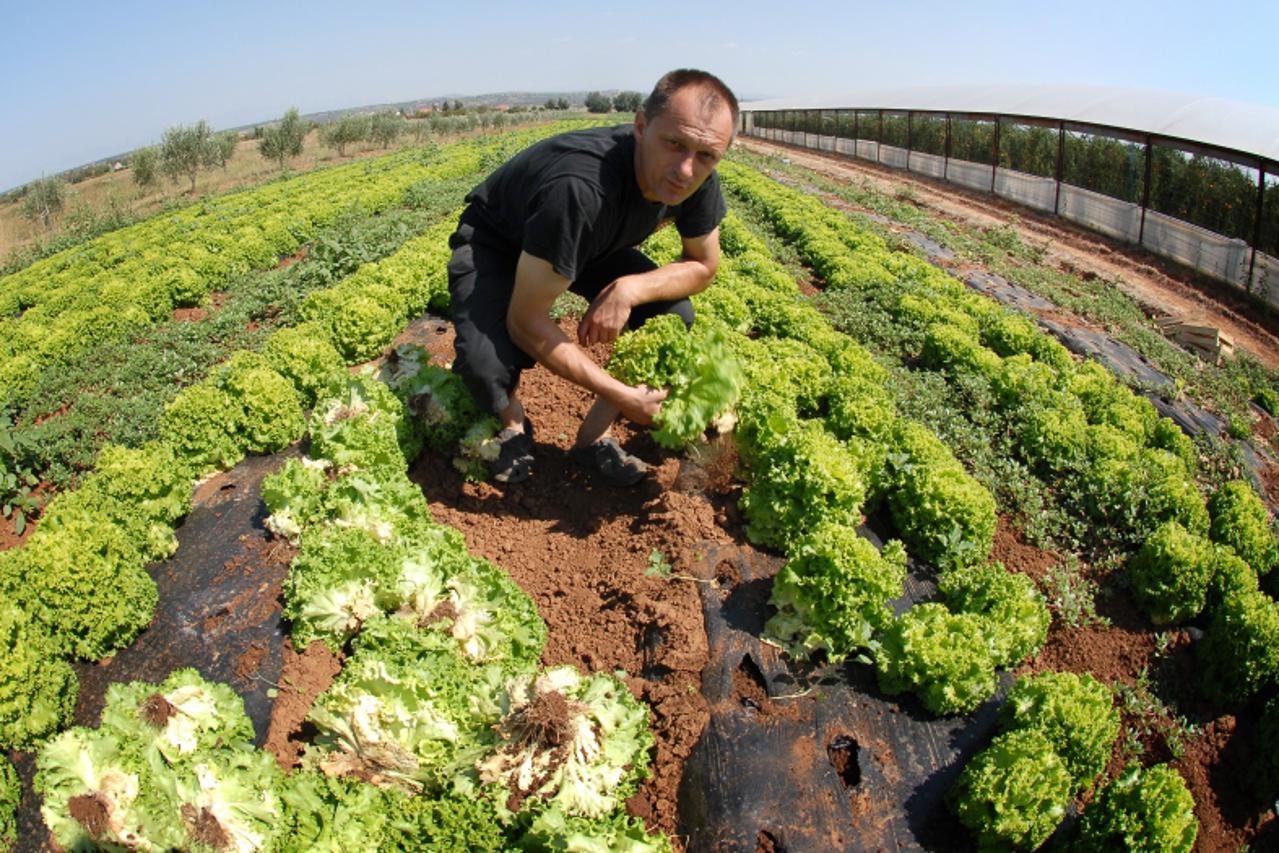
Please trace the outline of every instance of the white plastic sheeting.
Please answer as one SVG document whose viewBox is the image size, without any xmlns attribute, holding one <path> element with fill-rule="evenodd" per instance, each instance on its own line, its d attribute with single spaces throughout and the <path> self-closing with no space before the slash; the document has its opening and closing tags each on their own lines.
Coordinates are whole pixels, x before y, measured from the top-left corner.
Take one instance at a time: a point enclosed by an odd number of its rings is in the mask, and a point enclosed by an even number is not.
<svg viewBox="0 0 1279 853">
<path fill-rule="evenodd" d="M 1242 287 L 1246 286 L 1251 250 L 1245 241 L 1226 237 L 1204 228 L 1147 209 L 1142 236 L 1142 244 L 1156 253 L 1173 259 L 1219 280 Z"/>
<path fill-rule="evenodd" d="M 911 171 L 937 178 L 943 178 L 945 173 L 945 157 L 912 151 L 909 156 L 909 167 Z"/>
<path fill-rule="evenodd" d="M 1056 190 L 1057 184 L 1055 180 L 999 167 L 995 177 L 995 193 L 1000 196 L 1042 211 L 1053 212 L 1055 207 L 1057 194 Z"/>
<path fill-rule="evenodd" d="M 1060 188 L 1058 215 L 1105 234 L 1135 244 L 1141 232 L 1141 209 L 1139 205 L 1117 199 L 1107 195 L 1063 183 Z"/>
<path fill-rule="evenodd" d="M 989 191 L 991 187 L 992 175 L 992 166 L 954 159 L 947 160 L 946 178 L 952 182 L 978 190 Z"/>
</svg>

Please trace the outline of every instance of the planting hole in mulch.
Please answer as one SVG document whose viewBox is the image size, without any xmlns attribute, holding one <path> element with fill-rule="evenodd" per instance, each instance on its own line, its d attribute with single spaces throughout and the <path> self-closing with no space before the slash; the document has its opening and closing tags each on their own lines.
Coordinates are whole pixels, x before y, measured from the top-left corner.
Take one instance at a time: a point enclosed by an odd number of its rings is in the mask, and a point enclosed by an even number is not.
<svg viewBox="0 0 1279 853">
<path fill-rule="evenodd" d="M 858 752 L 859 746 L 857 741 L 851 736 L 844 734 L 839 734 L 827 745 L 827 753 L 832 766 L 847 789 L 857 786 L 861 780 L 861 773 Z"/>
</svg>

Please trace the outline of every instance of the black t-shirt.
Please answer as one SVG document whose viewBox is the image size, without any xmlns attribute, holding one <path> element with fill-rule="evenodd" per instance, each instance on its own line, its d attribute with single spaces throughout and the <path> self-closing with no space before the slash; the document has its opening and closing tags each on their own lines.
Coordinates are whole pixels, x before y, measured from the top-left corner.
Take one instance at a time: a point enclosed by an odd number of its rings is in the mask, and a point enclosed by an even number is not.
<svg viewBox="0 0 1279 853">
<path fill-rule="evenodd" d="M 644 199 L 635 177 L 635 141 L 633 124 L 567 132 L 531 146 L 499 168 L 465 198 L 471 205 L 464 218 L 477 228 L 477 237 L 515 253 L 521 250 L 550 263 L 557 273 L 573 281 L 588 264 L 621 249 L 638 245 L 656 230 L 663 221 L 672 220 L 683 237 L 702 237 L 718 227 L 727 210 L 715 171 L 684 203 L 671 207 Z"/>
</svg>

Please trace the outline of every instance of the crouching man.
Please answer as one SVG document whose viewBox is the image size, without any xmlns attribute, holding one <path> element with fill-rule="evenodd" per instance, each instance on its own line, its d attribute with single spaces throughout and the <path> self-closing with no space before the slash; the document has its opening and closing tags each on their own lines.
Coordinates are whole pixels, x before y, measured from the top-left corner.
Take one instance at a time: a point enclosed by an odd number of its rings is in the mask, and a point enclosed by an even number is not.
<svg viewBox="0 0 1279 853">
<path fill-rule="evenodd" d="M 662 313 L 675 313 L 691 326 L 694 311 L 688 298 L 711 284 L 719 259 L 718 228 L 726 209 L 715 168 L 733 140 L 738 114 L 737 98 L 717 77 L 702 71 L 681 69 L 662 76 L 631 124 L 562 133 L 530 147 L 500 167 L 466 197 L 468 205 L 450 242 L 453 253 L 448 267 L 457 356 L 453 369 L 463 377 L 480 407 L 501 419 L 500 452 L 490 471 L 497 482 L 517 483 L 531 475 L 533 431 L 516 391 L 521 372 L 536 363 L 595 394 L 595 400 L 577 434 L 571 457 L 616 485 L 633 485 L 646 476 L 647 464 L 622 449 L 609 430 L 619 413 L 640 425 L 650 425 L 666 392 L 621 383 L 597 365 L 581 347 L 615 340 L 619 333 Z M 635 247 L 666 222 L 673 222 L 682 239 L 682 259 L 659 267 Z M 549 316 L 553 302 L 567 289 L 591 302 L 572 341 Z"/>
</svg>

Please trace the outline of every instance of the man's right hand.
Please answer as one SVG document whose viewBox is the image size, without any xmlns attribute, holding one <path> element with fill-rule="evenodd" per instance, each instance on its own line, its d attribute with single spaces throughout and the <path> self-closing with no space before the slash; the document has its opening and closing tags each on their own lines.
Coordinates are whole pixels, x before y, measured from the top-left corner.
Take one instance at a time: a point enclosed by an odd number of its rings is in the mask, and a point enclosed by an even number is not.
<svg viewBox="0 0 1279 853">
<path fill-rule="evenodd" d="M 620 404 L 621 413 L 635 423 L 642 426 L 650 426 L 654 420 L 669 392 L 665 389 L 652 389 L 644 385 L 632 387 L 630 392 Z"/>
</svg>

